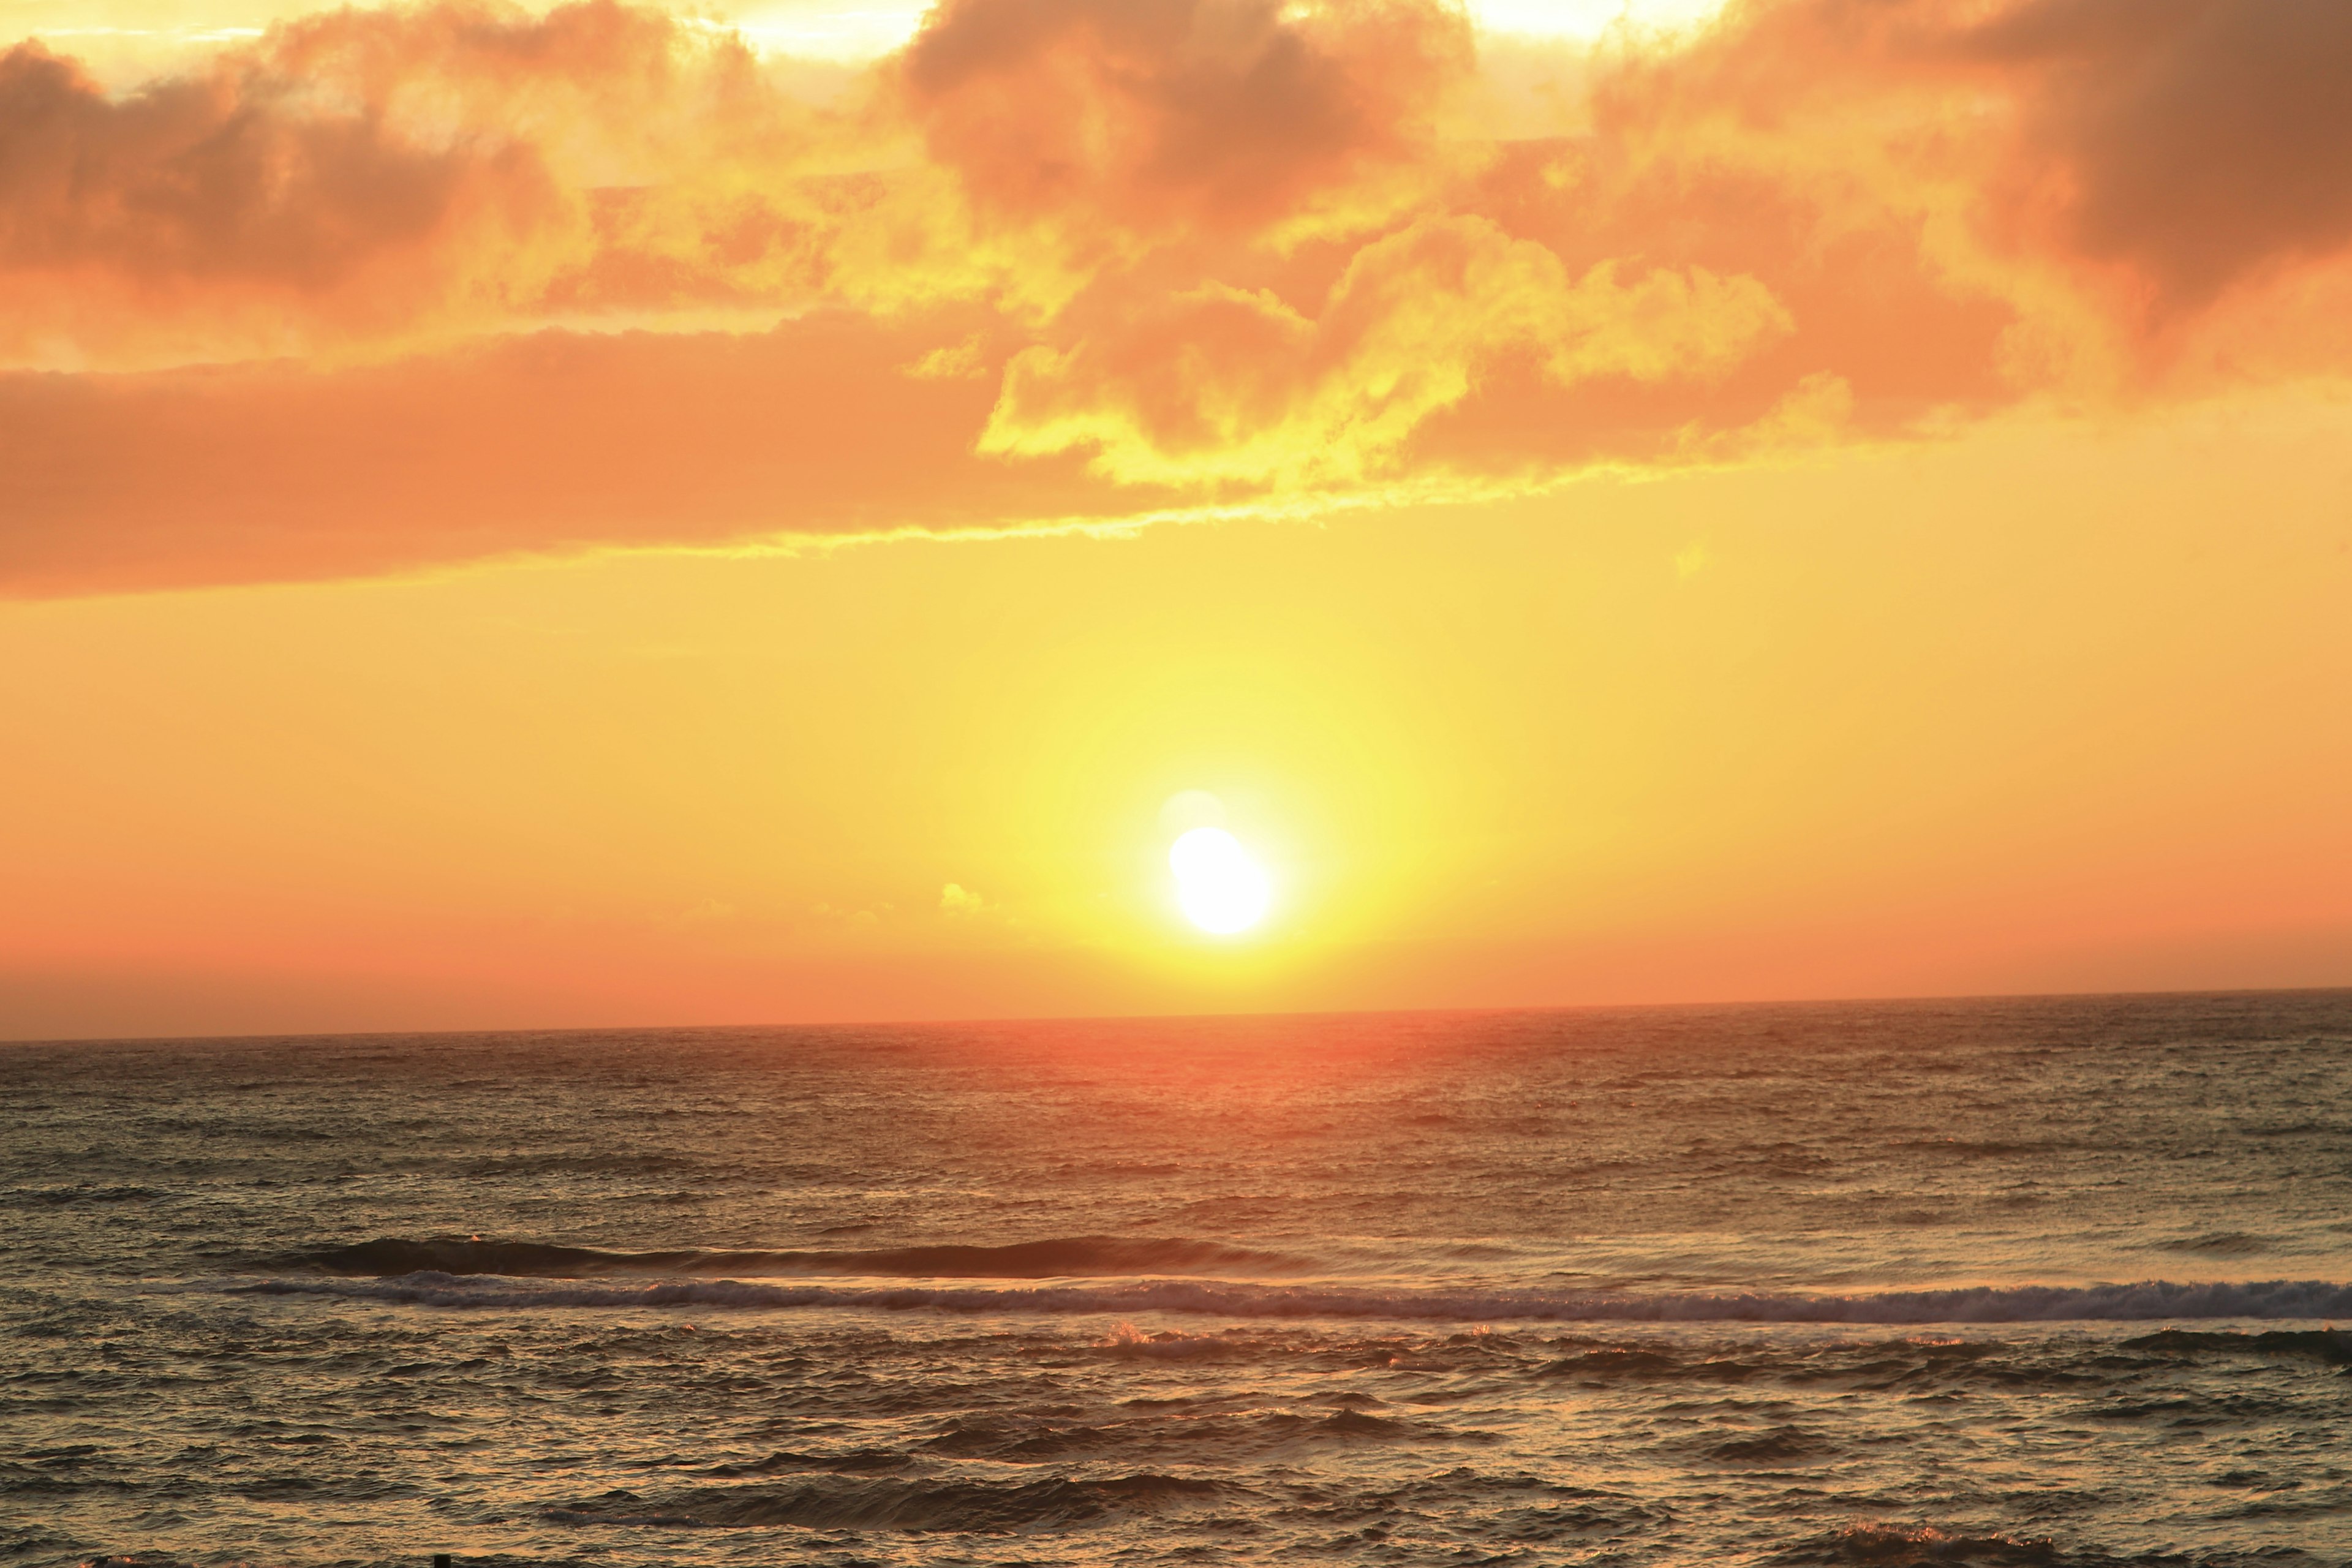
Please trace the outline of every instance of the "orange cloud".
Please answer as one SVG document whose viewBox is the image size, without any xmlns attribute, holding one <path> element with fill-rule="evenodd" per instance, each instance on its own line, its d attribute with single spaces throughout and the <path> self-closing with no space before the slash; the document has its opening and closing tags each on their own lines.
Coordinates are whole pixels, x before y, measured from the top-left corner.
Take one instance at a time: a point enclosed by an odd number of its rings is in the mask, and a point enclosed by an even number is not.
<svg viewBox="0 0 2352 1568">
<path fill-rule="evenodd" d="M 1993 300 L 2032 333 L 2074 312 L 2097 316 L 2113 347 L 2150 374 L 2194 319 L 2231 289 L 2279 283 L 2295 267 L 2339 261 L 2352 230 L 2352 113 L 2336 87 L 2352 63 L 2352 19 L 2326 0 L 2242 5 L 2225 0 L 1748 0 L 1691 48 L 1626 59 L 1595 89 L 1597 131 L 1580 150 L 1608 199 L 1647 232 L 1717 251 L 1796 261 L 1800 236 L 1821 258 L 1867 235 L 1880 257 L 1949 297 Z M 2004 371 L 2013 385 L 2047 368 L 2012 359 Z"/>
<path fill-rule="evenodd" d="M 1260 229 L 1311 212 L 1335 191 L 1431 156 L 1438 102 L 1472 68 L 1471 37 L 1462 15 L 1425 0 L 1370 0 L 1355 5 L 1302 8 L 1273 0 L 945 0 L 907 51 L 898 70 L 930 153 L 985 210 L 1024 218 L 1120 226 L 1154 235 Z"/>
<path fill-rule="evenodd" d="M 1197 503 L 1318 505 L 1381 491 L 1545 484 L 1589 464 L 1724 460 L 1787 446 L 1936 427 L 2042 392 L 2141 396 L 2350 366 L 2352 116 L 2334 87 L 2352 67 L 2352 29 L 2332 0 L 1748 0 L 1689 37 L 1557 47 L 1558 124 L 1506 141 L 1487 127 L 1476 39 L 1438 0 L 946 0 L 907 49 L 823 102 L 726 31 L 604 0 L 539 15 L 463 3 L 318 15 L 120 98 L 33 44 L 0 55 L 1 593 L 70 593 L 404 569 L 530 551 L 1129 518 Z"/>
<path fill-rule="evenodd" d="M 1716 377 L 1790 325 L 1779 303 L 1754 279 L 1659 269 L 1624 284 L 1606 262 L 1572 279 L 1553 252 L 1476 217 L 1429 218 L 1363 247 L 1332 287 L 1320 319 L 1308 320 L 1275 295 L 1210 284 L 1063 353 L 1034 346 L 1014 357 L 979 450 L 1024 456 L 1090 450 L 1094 471 L 1124 482 L 1178 486 L 1228 480 L 1298 486 L 1381 477 L 1431 414 L 1463 402 L 1484 363 L 1515 350 L 1533 355 L 1546 379 L 1563 385 L 1609 376 L 1648 382 Z"/>
<path fill-rule="evenodd" d="M 1958 45 L 1980 68 L 2026 78 L 2016 160 L 2029 173 L 2012 174 L 2002 195 L 2015 207 L 2044 209 L 2053 237 L 2080 256 L 2132 267 L 2168 310 L 2194 309 L 2249 276 L 2284 263 L 2334 254 L 2352 239 L 2352 107 L 2342 89 L 2352 57 L 2352 13 L 2326 0 L 2284 0 L 2250 6 L 2217 0 L 2046 0 L 1958 32 Z"/>
<path fill-rule="evenodd" d="M 0 58 L 0 353 L 19 363 L 96 363 L 228 357 L 405 342 L 434 328 L 490 329 L 597 289 L 630 248 L 626 194 L 635 179 L 667 180 L 676 152 L 701 149 L 720 121 L 757 86 L 740 44 L 690 37 L 666 16 L 593 2 L 562 8 L 541 20 L 473 6 L 334 13 L 280 27 L 259 46 L 226 51 L 207 70 L 111 99 L 73 64 L 26 43 Z M 703 233 L 698 248 L 723 258 L 723 237 Z M 698 280 L 670 278 L 667 294 Z"/>
<path fill-rule="evenodd" d="M 398 572 L 481 559 L 614 545 L 709 544 L 784 531 L 845 534 L 1033 523 L 1042 518 L 1116 521 L 1136 502 L 1063 462 L 1010 465 L 980 460 L 969 448 L 994 395 L 987 379 L 912 376 L 904 367 L 942 328 L 929 319 L 895 329 L 836 311 L 809 316 L 768 333 L 533 334 L 390 363 L 316 371 L 278 362 L 114 376 L 0 376 L 0 579 L 17 594 L 49 595 Z"/>
</svg>

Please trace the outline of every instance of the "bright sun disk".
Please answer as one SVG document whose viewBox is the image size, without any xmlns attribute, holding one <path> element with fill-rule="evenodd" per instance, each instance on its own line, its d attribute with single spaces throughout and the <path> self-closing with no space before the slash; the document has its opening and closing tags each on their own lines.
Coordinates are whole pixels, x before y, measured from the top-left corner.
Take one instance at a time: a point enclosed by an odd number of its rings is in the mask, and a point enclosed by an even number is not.
<svg viewBox="0 0 2352 1568">
<path fill-rule="evenodd" d="M 1234 934 L 1258 923 L 1271 902 L 1271 884 L 1265 871 L 1230 833 L 1219 826 L 1200 826 L 1184 833 L 1171 844 L 1169 859 L 1178 885 L 1178 900 L 1186 916 L 1203 931 L 1219 935 Z"/>
</svg>

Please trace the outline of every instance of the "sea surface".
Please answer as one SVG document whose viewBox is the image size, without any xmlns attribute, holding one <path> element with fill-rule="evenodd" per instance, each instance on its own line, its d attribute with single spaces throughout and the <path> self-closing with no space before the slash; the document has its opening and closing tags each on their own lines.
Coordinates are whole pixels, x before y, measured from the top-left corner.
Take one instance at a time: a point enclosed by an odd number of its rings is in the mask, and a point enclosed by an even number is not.
<svg viewBox="0 0 2352 1568">
<path fill-rule="evenodd" d="M 468 1563 L 2352 1564 L 2352 992 L 1597 1011 L 0 1046 L 0 1563 Z"/>
</svg>

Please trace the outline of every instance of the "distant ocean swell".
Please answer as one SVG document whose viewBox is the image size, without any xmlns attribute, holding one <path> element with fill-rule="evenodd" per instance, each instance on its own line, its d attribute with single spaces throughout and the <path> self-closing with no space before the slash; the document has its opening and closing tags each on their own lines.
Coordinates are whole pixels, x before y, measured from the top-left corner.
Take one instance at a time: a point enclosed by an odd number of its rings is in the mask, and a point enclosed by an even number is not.
<svg viewBox="0 0 2352 1568">
<path fill-rule="evenodd" d="M 931 1310 L 976 1314 L 1178 1313 L 1245 1319 L 1384 1319 L 1454 1322 L 1520 1321 L 1728 1321 L 1883 1324 L 2352 1319 L 2352 1285 L 2322 1281 L 2143 1282 L 2081 1287 L 2022 1286 L 1834 1295 L 1759 1292 L 1464 1292 L 1302 1288 L 1176 1280 L 1009 1289 L 919 1287 L 861 1288 L 696 1279 L 644 1283 L 568 1283 L 420 1271 L 388 1279 L 275 1279 L 226 1286 L 237 1293 L 339 1298 L 457 1309 L 654 1308 Z"/>
<path fill-rule="evenodd" d="M 622 1493 L 546 1511 L 552 1522 L 577 1524 L 729 1527 L 796 1525 L 807 1528 L 997 1533 L 1089 1524 L 1112 1514 L 1155 1511 L 1170 1505 L 1215 1499 L 1240 1489 L 1209 1480 L 1149 1473 L 1101 1479 L 1052 1479 L 1010 1484 L 876 1479 L 803 1482 L 796 1485 L 709 1488 L 659 1499 L 651 1509 L 634 1493 Z"/>
<path fill-rule="evenodd" d="M 952 1244 L 866 1249 L 608 1250 L 537 1243 L 456 1238 L 390 1238 L 303 1252 L 271 1260 L 272 1265 L 337 1275 L 384 1277 L 422 1273 L 568 1279 L 619 1276 L 902 1276 L 913 1278 L 1031 1279 L 1212 1272 L 1247 1275 L 1317 1273 L 1316 1264 L 1270 1251 L 1185 1238 L 1077 1237 L 1002 1245 Z"/>
</svg>

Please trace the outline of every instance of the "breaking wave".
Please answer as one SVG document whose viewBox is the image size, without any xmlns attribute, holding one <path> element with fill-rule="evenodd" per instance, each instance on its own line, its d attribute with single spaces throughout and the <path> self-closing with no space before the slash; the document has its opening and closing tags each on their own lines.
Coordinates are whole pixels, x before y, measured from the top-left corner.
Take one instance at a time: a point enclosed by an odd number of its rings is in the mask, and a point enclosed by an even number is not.
<svg viewBox="0 0 2352 1568">
<path fill-rule="evenodd" d="M 2352 1285 L 2318 1281 L 2197 1282 L 2148 1281 L 2082 1287 L 2018 1286 L 1831 1295 L 1756 1292 L 1463 1292 L 1312 1288 L 1175 1280 L 1016 1289 L 782 1285 L 725 1279 L 649 1282 L 560 1283 L 423 1271 L 388 1279 L 275 1279 L 227 1287 L 243 1293 L 360 1299 L 442 1308 L 493 1309 L 695 1307 L 709 1310 L 833 1309 L 943 1311 L 982 1314 L 1179 1313 L 1248 1319 L 1383 1319 L 1435 1321 L 1727 1321 L 1882 1324 L 2321 1319 L 2352 1317 Z"/>
</svg>

